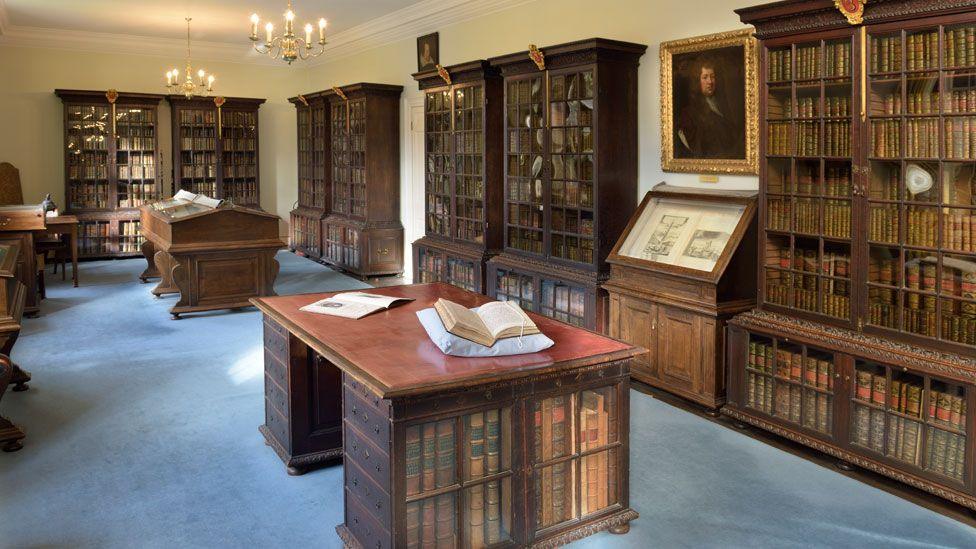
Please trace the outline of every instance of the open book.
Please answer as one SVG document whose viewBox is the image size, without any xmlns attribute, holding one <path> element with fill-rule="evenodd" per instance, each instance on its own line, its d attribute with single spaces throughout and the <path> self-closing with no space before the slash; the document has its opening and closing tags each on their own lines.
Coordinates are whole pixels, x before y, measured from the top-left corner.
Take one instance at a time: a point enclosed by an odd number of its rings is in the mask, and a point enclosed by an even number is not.
<svg viewBox="0 0 976 549">
<path fill-rule="evenodd" d="M 301 311 L 317 313 L 354 319 L 358 319 L 377 311 L 391 307 L 395 303 L 401 301 L 412 301 L 412 298 L 393 297 L 360 292 L 347 292 L 315 302 L 300 308 Z"/>
<path fill-rule="evenodd" d="M 177 200 L 182 200 L 191 203 L 201 204 L 212 208 L 216 208 L 220 205 L 222 201 L 218 199 L 209 197 L 202 194 L 197 194 L 181 189 L 172 197 Z"/>
<path fill-rule="evenodd" d="M 500 339 L 540 333 L 539 329 L 523 310 L 515 302 L 503 301 L 490 302 L 479 307 L 477 311 L 473 311 L 457 303 L 441 298 L 433 305 L 447 331 L 458 336 L 489 347 Z"/>
</svg>

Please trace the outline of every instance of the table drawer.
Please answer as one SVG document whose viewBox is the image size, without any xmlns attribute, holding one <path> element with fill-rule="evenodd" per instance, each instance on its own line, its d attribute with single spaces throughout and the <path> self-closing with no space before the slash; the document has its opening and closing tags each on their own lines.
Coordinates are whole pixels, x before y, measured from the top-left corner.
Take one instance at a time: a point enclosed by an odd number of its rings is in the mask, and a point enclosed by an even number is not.
<svg viewBox="0 0 976 549">
<path fill-rule="evenodd" d="M 264 322 L 264 346 L 266 350 L 270 351 L 272 355 L 278 358 L 284 363 L 288 363 L 288 338 L 287 334 L 282 333 L 283 329 L 275 323 L 271 322 Z"/>
<path fill-rule="evenodd" d="M 275 408 L 268 399 L 265 400 L 266 414 L 265 425 L 273 436 L 283 448 L 289 449 L 291 447 L 290 440 L 288 433 L 288 422 Z"/>
<path fill-rule="evenodd" d="M 601 380 L 608 380 L 616 378 L 624 371 L 629 371 L 629 368 L 625 368 L 626 363 L 622 361 L 617 362 L 608 363 L 602 368 L 596 368 L 585 371 L 572 372 L 558 376 L 534 381 L 532 387 L 533 393 L 542 393 L 554 390 L 597 382 Z"/>
<path fill-rule="evenodd" d="M 375 519 L 387 530 L 392 530 L 392 516 L 391 497 L 354 462 L 348 460 L 344 462 L 345 485 L 362 506 Z"/>
<path fill-rule="evenodd" d="M 348 386 L 344 386 L 343 404 L 345 412 L 345 420 L 356 427 L 380 448 L 390 447 L 390 429 L 389 410 L 382 400 L 375 398 L 368 400 L 361 397 L 361 393 L 353 390 Z"/>
<path fill-rule="evenodd" d="M 346 526 L 363 549 L 386 549 L 392 547 L 392 540 L 388 531 L 360 505 L 359 501 L 347 488 L 345 492 L 345 508 Z"/>
<path fill-rule="evenodd" d="M 391 408 L 391 402 L 387 399 L 383 399 L 379 396 L 375 394 L 364 384 L 349 375 L 344 375 L 344 391 L 348 391 L 374 406 L 381 414 L 389 416 Z"/>
<path fill-rule="evenodd" d="M 389 450 L 389 445 L 379 447 L 367 441 L 366 437 L 347 421 L 344 422 L 343 452 L 346 460 L 351 460 L 356 462 L 366 474 L 388 493 L 391 482 Z"/>
<path fill-rule="evenodd" d="M 288 401 L 288 397 L 285 391 L 275 383 L 271 377 L 265 374 L 265 394 L 266 400 L 272 404 L 280 413 L 285 419 L 290 418 Z"/>
<path fill-rule="evenodd" d="M 288 388 L 288 374 L 286 366 L 280 359 L 272 353 L 269 349 L 265 348 L 264 359 L 265 373 L 281 386 L 283 388 Z"/>
<path fill-rule="evenodd" d="M 402 418 L 411 419 L 447 412 L 455 411 L 487 405 L 496 405 L 501 407 L 514 398 L 515 392 L 514 384 L 501 387 L 494 387 L 490 389 L 472 389 L 464 392 L 432 397 L 416 401 L 399 403 L 396 408 L 396 416 L 398 420 Z"/>
</svg>

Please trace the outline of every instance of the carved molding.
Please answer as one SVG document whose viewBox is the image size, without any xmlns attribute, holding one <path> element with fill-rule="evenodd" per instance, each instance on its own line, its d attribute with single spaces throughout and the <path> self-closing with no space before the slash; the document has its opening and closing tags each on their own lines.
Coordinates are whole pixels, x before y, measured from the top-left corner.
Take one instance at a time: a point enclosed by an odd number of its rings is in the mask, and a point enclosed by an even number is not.
<svg viewBox="0 0 976 549">
<path fill-rule="evenodd" d="M 336 531 L 340 539 L 343 543 L 343 547 L 349 549 L 363 549 L 361 544 L 356 539 L 345 525 L 341 523 L 341 525 L 336 526 Z"/>
<path fill-rule="evenodd" d="M 639 518 L 639 514 L 630 508 L 623 511 L 565 532 L 530 545 L 533 549 L 554 549 L 572 542 L 592 535 L 598 532 L 628 523 L 633 520 Z"/>
<path fill-rule="evenodd" d="M 889 364 L 893 363 L 932 373 L 950 376 L 976 383 L 976 358 L 932 350 L 901 342 L 761 310 L 754 310 L 738 316 L 729 322 L 746 330 L 755 329 L 777 337 L 791 336 L 805 338 L 816 342 L 817 346 Z"/>
<path fill-rule="evenodd" d="M 859 455 L 842 450 L 834 446 L 798 433 L 767 421 L 760 419 L 731 407 L 727 406 L 722 409 L 722 413 L 742 422 L 750 424 L 795 442 L 815 449 L 824 453 L 851 463 L 865 469 L 870 470 L 916 488 L 920 489 L 957 504 L 976 510 L 976 498 L 951 490 Z"/>
<path fill-rule="evenodd" d="M 267 427 L 266 425 L 260 425 L 258 429 L 260 433 L 264 436 L 266 442 L 275 452 L 287 467 L 294 467 L 305 468 L 342 457 L 343 451 L 341 447 L 327 450 L 320 452 L 295 456 L 291 456 L 280 444 Z"/>
</svg>

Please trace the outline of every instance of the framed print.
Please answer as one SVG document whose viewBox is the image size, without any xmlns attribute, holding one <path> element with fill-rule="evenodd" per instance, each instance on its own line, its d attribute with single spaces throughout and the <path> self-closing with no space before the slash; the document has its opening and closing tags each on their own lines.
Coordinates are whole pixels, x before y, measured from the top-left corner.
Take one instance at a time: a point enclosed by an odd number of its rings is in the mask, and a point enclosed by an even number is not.
<svg viewBox="0 0 976 549">
<path fill-rule="evenodd" d="M 660 50 L 661 76 L 662 170 L 672 172 L 744 174 L 758 174 L 758 89 L 757 48 L 752 28 L 662 43 Z"/>
<path fill-rule="evenodd" d="M 434 70 L 439 63 L 439 34 L 437 32 L 422 36 L 417 38 L 417 48 L 418 72 Z"/>
</svg>

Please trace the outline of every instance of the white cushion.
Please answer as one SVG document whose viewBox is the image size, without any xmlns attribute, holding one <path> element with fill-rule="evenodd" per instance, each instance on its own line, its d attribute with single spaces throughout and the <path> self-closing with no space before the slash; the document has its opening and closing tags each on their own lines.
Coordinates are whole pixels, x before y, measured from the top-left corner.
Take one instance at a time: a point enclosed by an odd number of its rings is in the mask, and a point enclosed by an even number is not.
<svg viewBox="0 0 976 549">
<path fill-rule="evenodd" d="M 430 338 L 439 349 L 447 355 L 465 357 L 487 357 L 517 355 L 534 353 L 551 347 L 555 342 L 543 334 L 534 334 L 525 336 L 500 339 L 491 347 L 485 346 L 450 333 L 446 329 L 435 309 L 429 308 L 416 312 L 417 316 Z"/>
</svg>

